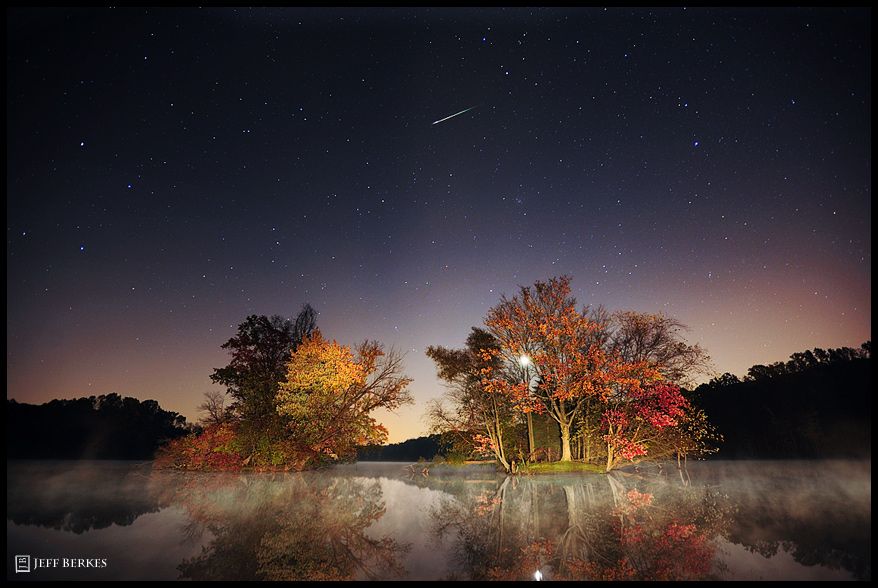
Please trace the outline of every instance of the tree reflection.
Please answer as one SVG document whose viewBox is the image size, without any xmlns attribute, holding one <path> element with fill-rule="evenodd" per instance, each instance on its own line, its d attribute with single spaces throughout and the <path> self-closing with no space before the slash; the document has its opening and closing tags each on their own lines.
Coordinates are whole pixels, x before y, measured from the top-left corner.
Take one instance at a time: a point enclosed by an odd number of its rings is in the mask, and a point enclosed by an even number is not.
<svg viewBox="0 0 878 588">
<path fill-rule="evenodd" d="M 721 475 L 710 481 L 726 488 L 740 513 L 729 527 L 727 539 L 767 558 L 775 556 L 782 550 L 788 552 L 796 562 L 807 566 L 820 565 L 832 569 L 844 569 L 860 580 L 871 580 L 871 527 L 869 520 L 871 509 L 871 489 L 863 474 L 863 463 L 839 461 L 821 461 L 818 468 L 813 461 L 768 463 L 768 467 L 757 470 L 745 462 L 727 464 Z M 731 484 L 730 479 L 747 479 L 748 484 Z M 705 469 L 704 475 L 710 475 L 715 470 Z M 765 488 L 767 492 L 758 492 L 757 488 Z"/>
<path fill-rule="evenodd" d="M 156 512 L 166 504 L 161 502 L 158 489 L 151 483 L 149 464 L 139 466 L 117 462 L 13 462 L 8 462 L 7 489 L 7 519 L 18 525 L 34 525 L 79 534 L 95 529 L 104 529 L 112 525 L 129 526 L 141 515 Z"/>
<path fill-rule="evenodd" d="M 411 475 L 401 468 L 365 469 L 373 478 L 346 475 L 340 470 L 294 474 L 236 474 L 151 471 L 149 465 L 111 462 L 9 462 L 7 480 L 7 540 L 13 545 L 32 535 L 21 527 L 38 526 L 81 537 L 58 540 L 57 545 L 123 546 L 133 561 L 144 541 L 170 548 L 182 544 L 181 556 L 203 550 L 180 565 L 180 576 L 195 579 L 292 579 L 391 578 L 403 575 L 404 541 L 414 541 L 412 558 L 405 562 L 413 576 L 470 579 L 532 579 L 538 569 L 546 579 L 702 579 L 744 573 L 752 557 L 727 543 L 737 544 L 774 561 L 765 566 L 781 578 L 788 572 L 809 577 L 800 565 L 844 569 L 858 579 L 871 579 L 871 488 L 868 463 L 807 462 L 690 464 L 691 480 L 670 469 L 657 474 L 645 468 L 638 474 L 618 471 L 608 475 L 498 477 L 491 471 L 466 468 Z M 384 513 L 413 503 L 426 505 L 432 545 L 421 546 L 422 513 Z M 164 512 L 143 522 L 137 520 L 142 514 Z M 391 478 L 394 495 L 381 493 Z M 728 560 L 728 575 L 719 560 Z"/>
<path fill-rule="evenodd" d="M 635 487 L 628 488 L 621 474 L 615 473 L 606 477 L 612 493 L 614 507 L 610 512 L 611 523 L 609 536 L 614 540 L 604 543 L 609 548 L 602 557 L 586 560 L 575 557 L 561 560 L 562 573 L 566 567 L 572 577 L 586 576 L 592 579 L 682 580 L 712 579 L 716 563 L 716 545 L 714 539 L 721 534 L 729 520 L 727 503 L 708 489 L 695 490 L 690 487 L 664 487 L 652 485 L 642 492 Z"/>
<path fill-rule="evenodd" d="M 450 536 L 456 568 L 466 574 L 466 579 L 477 580 L 491 579 L 492 566 L 508 565 L 518 547 L 531 539 L 524 524 L 529 518 L 521 509 L 530 506 L 519 501 L 512 502 L 508 495 L 519 489 L 519 479 L 507 476 L 501 481 L 461 485 L 454 494 L 443 498 L 430 512 L 431 530 L 437 541 Z M 447 579 L 460 579 L 453 575 Z"/>
<path fill-rule="evenodd" d="M 179 567 L 182 579 L 205 580 L 329 580 L 386 578 L 401 576 L 405 572 L 397 558 L 408 549 L 390 537 L 373 537 L 367 529 L 386 512 L 379 481 L 359 478 L 346 478 L 321 475 L 269 475 L 262 476 L 237 476 L 221 475 L 187 476 L 182 483 L 174 486 L 174 501 L 186 509 L 190 519 L 187 532 L 194 535 L 208 531 L 212 537 L 199 556 L 183 561 Z"/>
<path fill-rule="evenodd" d="M 489 490 L 475 491 L 442 502 L 431 514 L 433 533 L 438 537 L 450 537 L 460 568 L 469 579 L 528 580 L 539 570 L 545 579 L 594 580 L 689 580 L 712 579 L 721 566 L 715 560 L 716 549 L 715 540 L 729 524 L 730 504 L 710 489 L 668 483 L 666 479 L 649 480 L 630 477 L 616 472 L 606 476 L 570 479 L 569 483 L 531 478 L 507 478 Z"/>
</svg>

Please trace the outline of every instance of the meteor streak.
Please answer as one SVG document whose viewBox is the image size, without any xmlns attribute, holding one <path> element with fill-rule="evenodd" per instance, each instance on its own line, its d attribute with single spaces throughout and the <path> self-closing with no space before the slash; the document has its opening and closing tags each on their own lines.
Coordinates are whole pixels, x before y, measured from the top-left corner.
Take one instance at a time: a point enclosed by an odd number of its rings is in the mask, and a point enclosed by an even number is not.
<svg viewBox="0 0 878 588">
<path fill-rule="evenodd" d="M 431 124 L 435 125 L 442 122 L 459 115 L 464 113 L 475 108 L 477 106 L 473 106 L 459 112 L 446 117 L 436 121 Z"/>
</svg>

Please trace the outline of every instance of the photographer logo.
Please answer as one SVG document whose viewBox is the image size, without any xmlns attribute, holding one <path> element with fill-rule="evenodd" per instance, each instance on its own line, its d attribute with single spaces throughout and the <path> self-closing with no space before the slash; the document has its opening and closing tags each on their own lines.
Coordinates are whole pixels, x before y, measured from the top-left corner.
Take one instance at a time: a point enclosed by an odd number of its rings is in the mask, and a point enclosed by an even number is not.
<svg viewBox="0 0 878 588">
<path fill-rule="evenodd" d="M 107 558 L 47 558 L 33 557 L 30 555 L 16 555 L 14 559 L 15 569 L 15 573 L 29 573 L 41 568 L 91 568 L 98 569 L 107 567 Z"/>
<path fill-rule="evenodd" d="M 15 573 L 29 573 L 31 570 L 31 561 L 29 555 L 15 555 Z"/>
</svg>

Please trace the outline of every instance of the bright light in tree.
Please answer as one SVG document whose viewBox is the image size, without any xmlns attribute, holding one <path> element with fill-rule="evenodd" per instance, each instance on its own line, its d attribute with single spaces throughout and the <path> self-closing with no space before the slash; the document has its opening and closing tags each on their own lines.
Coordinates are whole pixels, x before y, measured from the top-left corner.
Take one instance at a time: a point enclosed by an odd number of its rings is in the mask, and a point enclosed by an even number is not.
<svg viewBox="0 0 878 588">
<path fill-rule="evenodd" d="M 527 367 L 526 366 L 530 365 L 531 361 L 530 357 L 527 355 L 522 354 L 519 358 L 519 363 L 523 366 Z"/>
<path fill-rule="evenodd" d="M 541 581 L 542 579 L 542 575 L 540 570 L 537 570 L 534 574 L 534 579 L 537 581 Z"/>
</svg>

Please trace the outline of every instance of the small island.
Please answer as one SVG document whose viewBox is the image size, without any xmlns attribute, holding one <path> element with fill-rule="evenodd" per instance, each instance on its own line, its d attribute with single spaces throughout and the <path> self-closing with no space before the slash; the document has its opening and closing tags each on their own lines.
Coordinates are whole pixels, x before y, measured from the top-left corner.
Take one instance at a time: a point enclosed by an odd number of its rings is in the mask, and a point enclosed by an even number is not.
<svg viewBox="0 0 878 588">
<path fill-rule="evenodd" d="M 393 409 L 412 401 L 407 388 L 411 380 L 402 374 L 402 357 L 395 350 L 385 351 L 380 343 L 366 340 L 353 349 L 324 338 L 317 326 L 315 309 L 306 304 L 294 321 L 280 317 L 250 316 L 238 327 L 238 333 L 223 345 L 232 355 L 229 365 L 215 370 L 210 379 L 225 386 L 233 401 L 228 407 L 222 394 L 208 394 L 202 408 L 206 415 L 200 432 L 171 442 L 157 456 L 156 467 L 190 470 L 266 470 L 300 471 L 354 458 L 358 445 L 385 442 L 388 432 L 370 414 L 378 408 Z"/>
<path fill-rule="evenodd" d="M 701 456 L 716 450 L 711 443 L 719 439 L 704 413 L 688 399 L 681 386 L 709 368 L 709 358 L 700 346 L 687 344 L 680 335 L 684 325 L 665 315 L 624 311 L 609 313 L 602 308 L 578 307 L 567 275 L 524 287 L 489 310 L 483 327 L 473 327 L 464 350 L 432 346 L 427 351 L 448 387 L 444 398 L 429 405 L 428 416 L 433 430 L 452 442 L 453 451 L 465 458 L 491 457 L 508 474 L 544 471 L 610 471 L 624 464 L 673 457 L 679 461 L 689 454 Z M 223 347 L 232 355 L 228 366 L 216 369 L 210 379 L 226 388 L 232 404 L 225 406 L 225 396 L 210 393 L 202 407 L 207 416 L 200 432 L 169 442 L 157 457 L 156 466 L 188 470 L 305 470 L 354 459 L 358 446 L 386 442 L 387 430 L 370 415 L 377 409 L 392 410 L 412 401 L 400 354 L 367 340 L 352 348 L 326 339 L 317 326 L 315 310 L 307 303 L 295 319 L 249 315 Z M 535 446 L 534 419 L 554 423 L 560 435 L 560 453 Z M 558 467 L 534 464 L 557 461 Z"/>
</svg>

